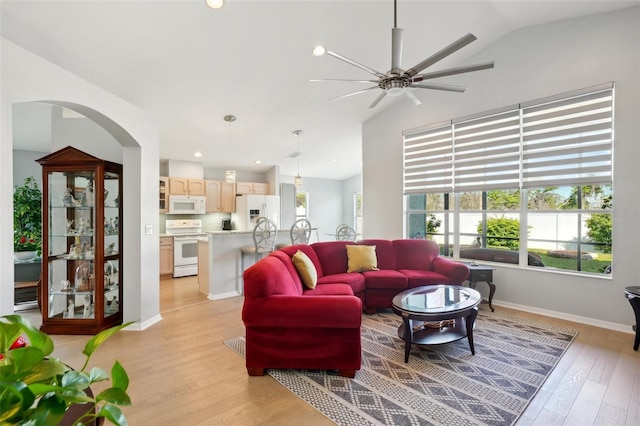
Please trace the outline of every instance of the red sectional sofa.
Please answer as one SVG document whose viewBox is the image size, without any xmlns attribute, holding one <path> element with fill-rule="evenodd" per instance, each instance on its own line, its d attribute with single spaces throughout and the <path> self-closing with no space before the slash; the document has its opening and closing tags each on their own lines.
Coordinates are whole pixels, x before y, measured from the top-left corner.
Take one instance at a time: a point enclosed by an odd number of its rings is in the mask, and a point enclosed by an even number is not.
<svg viewBox="0 0 640 426">
<path fill-rule="evenodd" d="M 263 375 L 265 368 L 323 369 L 338 370 L 340 375 L 353 378 L 361 363 L 360 329 L 363 308 L 369 314 L 380 308 L 390 308 L 393 296 L 406 289 L 433 284 L 461 284 L 469 275 L 468 266 L 440 256 L 437 244 L 428 240 L 386 240 L 372 239 L 355 242 L 340 241 L 288 246 L 272 253 L 244 271 L 244 302 L 242 316 L 246 329 L 246 365 L 249 375 Z M 346 245 L 375 246 L 376 269 L 359 272 L 347 272 L 349 263 Z M 299 251 L 304 253 L 315 269 L 317 284 L 314 289 L 305 288 L 292 258 Z"/>
</svg>

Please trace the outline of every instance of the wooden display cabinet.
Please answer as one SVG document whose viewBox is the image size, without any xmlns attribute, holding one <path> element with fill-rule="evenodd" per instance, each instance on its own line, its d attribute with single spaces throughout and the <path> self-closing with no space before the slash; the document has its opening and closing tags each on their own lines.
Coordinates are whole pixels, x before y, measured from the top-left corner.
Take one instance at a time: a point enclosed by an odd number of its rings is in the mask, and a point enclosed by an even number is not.
<svg viewBox="0 0 640 426">
<path fill-rule="evenodd" d="M 122 165 L 99 159 L 72 147 L 68 147 L 37 160 L 43 167 L 42 268 L 41 276 L 42 282 L 41 291 L 42 331 L 52 334 L 92 334 L 122 323 L 123 290 L 122 269 Z"/>
</svg>

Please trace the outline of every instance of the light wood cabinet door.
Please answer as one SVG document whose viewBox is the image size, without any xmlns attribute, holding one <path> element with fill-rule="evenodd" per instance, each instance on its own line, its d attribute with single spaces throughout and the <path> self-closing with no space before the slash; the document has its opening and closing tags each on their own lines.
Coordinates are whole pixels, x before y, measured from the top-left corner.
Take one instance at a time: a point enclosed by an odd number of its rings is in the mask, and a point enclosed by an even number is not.
<svg viewBox="0 0 640 426">
<path fill-rule="evenodd" d="M 265 195 L 269 195 L 269 183 L 251 182 L 236 182 L 236 194 L 252 194 Z"/>
<path fill-rule="evenodd" d="M 235 212 L 235 197 L 236 193 L 235 184 L 222 181 L 216 181 L 206 180 L 206 209 L 207 213 L 217 213 L 215 212 L 230 213 Z"/>
<path fill-rule="evenodd" d="M 205 187 L 205 180 L 203 179 L 188 179 L 188 195 L 200 196 L 204 196 L 206 192 Z"/>
<path fill-rule="evenodd" d="M 233 213 L 236 209 L 235 205 L 236 187 L 235 183 L 221 182 L 220 199 L 220 203 L 221 211 L 227 213 Z"/>
<path fill-rule="evenodd" d="M 169 190 L 170 195 L 188 195 L 188 178 L 183 178 L 171 177 L 169 180 Z"/>
<path fill-rule="evenodd" d="M 173 237 L 160 237 L 160 248 L 159 271 L 160 275 L 173 274 Z"/>
<path fill-rule="evenodd" d="M 220 199 L 221 189 L 221 181 L 216 181 L 206 180 L 205 187 L 206 185 L 206 213 L 215 213 L 221 211 Z"/>
<path fill-rule="evenodd" d="M 266 195 L 270 194 L 269 193 L 269 184 L 265 183 L 253 183 L 253 194 Z"/>
<path fill-rule="evenodd" d="M 253 186 L 251 182 L 237 182 L 236 185 L 236 193 L 239 194 L 252 194 L 253 192 Z"/>
<path fill-rule="evenodd" d="M 169 182 L 169 189 L 171 195 L 205 195 L 205 179 L 195 179 L 175 177 L 170 177 Z"/>
</svg>

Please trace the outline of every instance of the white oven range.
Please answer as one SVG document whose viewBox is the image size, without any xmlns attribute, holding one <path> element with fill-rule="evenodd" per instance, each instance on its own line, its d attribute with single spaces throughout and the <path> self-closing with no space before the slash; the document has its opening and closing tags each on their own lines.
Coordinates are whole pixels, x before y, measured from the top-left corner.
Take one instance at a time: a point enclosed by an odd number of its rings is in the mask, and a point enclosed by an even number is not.
<svg viewBox="0 0 640 426">
<path fill-rule="evenodd" d="M 194 275 L 198 275 L 198 238 L 206 235 L 202 230 L 202 221 L 199 219 L 188 219 L 186 220 L 166 220 L 166 233 L 173 236 L 174 244 L 174 269 L 173 276 L 174 278 Z"/>
</svg>

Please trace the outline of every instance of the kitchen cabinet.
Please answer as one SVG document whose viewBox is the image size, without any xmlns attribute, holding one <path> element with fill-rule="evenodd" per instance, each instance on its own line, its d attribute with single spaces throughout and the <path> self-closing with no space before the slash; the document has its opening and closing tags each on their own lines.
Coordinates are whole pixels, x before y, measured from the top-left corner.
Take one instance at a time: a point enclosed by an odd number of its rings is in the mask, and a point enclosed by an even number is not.
<svg viewBox="0 0 640 426">
<path fill-rule="evenodd" d="M 265 195 L 269 195 L 269 183 L 251 182 L 236 182 L 236 194 L 252 194 Z"/>
<path fill-rule="evenodd" d="M 169 177 L 159 177 L 159 213 L 167 213 L 169 209 L 168 199 L 169 193 Z"/>
<path fill-rule="evenodd" d="M 206 190 L 206 213 L 214 213 L 218 212 L 229 213 L 235 212 L 235 197 L 236 191 L 234 183 L 230 183 L 222 181 L 205 180 Z"/>
<path fill-rule="evenodd" d="M 43 177 L 42 244 L 42 304 L 42 331 L 52 334 L 93 334 L 122 323 L 123 289 L 122 261 L 123 241 L 121 233 L 122 225 L 122 165 L 102 160 L 69 146 L 37 160 L 42 166 Z"/>
<path fill-rule="evenodd" d="M 170 195 L 182 195 L 205 196 L 205 179 L 190 178 L 170 177 L 169 180 L 169 190 Z"/>
<path fill-rule="evenodd" d="M 173 275 L 173 237 L 168 237 L 160 237 L 160 245 L 159 274 L 162 275 Z"/>
</svg>

